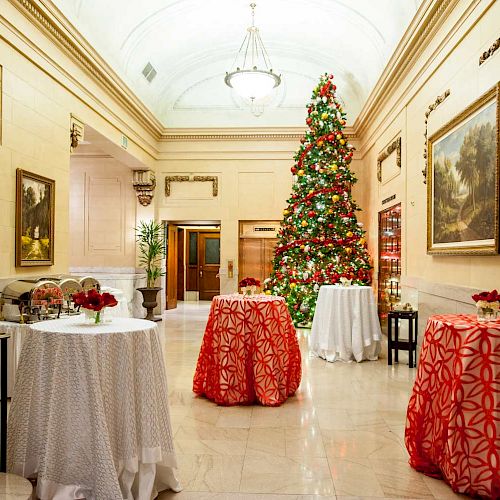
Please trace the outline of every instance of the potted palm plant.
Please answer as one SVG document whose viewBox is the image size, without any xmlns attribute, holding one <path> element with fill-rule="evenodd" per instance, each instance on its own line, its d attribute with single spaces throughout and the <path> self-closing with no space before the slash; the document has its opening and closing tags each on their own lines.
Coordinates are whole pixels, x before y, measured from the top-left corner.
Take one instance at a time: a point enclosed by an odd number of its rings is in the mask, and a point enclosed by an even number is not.
<svg viewBox="0 0 500 500">
<path fill-rule="evenodd" d="M 141 221 L 135 229 L 140 256 L 139 257 L 139 263 L 146 273 L 147 281 L 147 287 L 137 288 L 143 295 L 143 306 L 147 311 L 147 315 L 145 319 L 155 321 L 153 311 L 157 304 L 157 295 L 161 288 L 155 286 L 157 279 L 165 274 L 162 268 L 162 259 L 165 255 L 165 244 L 163 224 L 152 220 L 148 222 Z"/>
</svg>

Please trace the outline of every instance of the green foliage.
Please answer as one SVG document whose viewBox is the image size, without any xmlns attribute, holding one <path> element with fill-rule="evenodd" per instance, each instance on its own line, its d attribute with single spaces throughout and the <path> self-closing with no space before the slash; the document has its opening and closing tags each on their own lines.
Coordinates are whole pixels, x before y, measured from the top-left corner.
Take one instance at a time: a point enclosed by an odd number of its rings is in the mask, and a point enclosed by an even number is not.
<svg viewBox="0 0 500 500">
<path fill-rule="evenodd" d="M 152 220 L 148 222 L 141 221 L 135 231 L 140 253 L 139 262 L 145 271 L 147 276 L 147 287 L 154 287 L 156 280 L 165 274 L 161 267 L 161 261 L 165 256 L 165 249 L 164 228 L 162 224 Z"/>
<path fill-rule="evenodd" d="M 312 321 L 319 289 L 322 284 L 336 284 L 343 278 L 352 279 L 354 284 L 369 284 L 371 267 L 361 224 L 357 222 L 356 211 L 360 210 L 351 196 L 351 187 L 356 181 L 356 177 L 349 167 L 354 149 L 342 131 L 345 125 L 345 115 L 340 102 L 336 97 L 333 77 L 325 74 L 313 91 L 311 101 L 308 105 L 307 131 L 295 156 L 295 165 L 290 169 L 294 175 L 294 183 L 278 236 L 279 240 L 275 253 L 271 277 L 265 284 L 267 292 L 285 297 L 294 323 L 306 325 Z"/>
</svg>

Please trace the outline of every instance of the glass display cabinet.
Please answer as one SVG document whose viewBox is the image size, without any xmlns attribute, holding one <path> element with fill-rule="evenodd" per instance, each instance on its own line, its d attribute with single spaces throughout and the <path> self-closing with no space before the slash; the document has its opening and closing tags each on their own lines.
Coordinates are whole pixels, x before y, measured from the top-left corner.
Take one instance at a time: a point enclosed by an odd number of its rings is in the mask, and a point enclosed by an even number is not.
<svg viewBox="0 0 500 500">
<path fill-rule="evenodd" d="M 382 327 L 385 329 L 387 324 L 387 315 L 389 311 L 393 310 L 393 305 L 401 301 L 401 288 L 400 284 L 401 268 L 401 203 L 383 211 L 379 212 L 379 255 L 378 278 L 378 311 Z"/>
</svg>

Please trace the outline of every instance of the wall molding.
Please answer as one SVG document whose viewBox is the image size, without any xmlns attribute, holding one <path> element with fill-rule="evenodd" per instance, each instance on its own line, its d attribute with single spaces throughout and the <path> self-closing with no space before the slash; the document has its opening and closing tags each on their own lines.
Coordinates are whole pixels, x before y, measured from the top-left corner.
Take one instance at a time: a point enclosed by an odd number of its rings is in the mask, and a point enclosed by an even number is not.
<svg viewBox="0 0 500 500">
<path fill-rule="evenodd" d="M 171 182 L 212 182 L 212 196 L 217 198 L 218 194 L 218 176 L 206 176 L 194 175 L 192 178 L 188 175 L 184 175 L 182 176 L 165 176 L 165 195 L 166 197 L 170 196 L 171 192 Z"/>
<path fill-rule="evenodd" d="M 396 161 L 397 166 L 401 169 L 401 136 L 397 137 L 385 150 L 380 153 L 377 159 L 377 178 L 379 183 L 383 182 L 382 181 L 382 162 L 386 159 L 395 151 L 397 156 Z"/>
<path fill-rule="evenodd" d="M 496 52 L 500 47 L 500 38 L 496 38 L 498 39 L 484 52 L 483 52 L 479 58 L 479 67 Z"/>
</svg>

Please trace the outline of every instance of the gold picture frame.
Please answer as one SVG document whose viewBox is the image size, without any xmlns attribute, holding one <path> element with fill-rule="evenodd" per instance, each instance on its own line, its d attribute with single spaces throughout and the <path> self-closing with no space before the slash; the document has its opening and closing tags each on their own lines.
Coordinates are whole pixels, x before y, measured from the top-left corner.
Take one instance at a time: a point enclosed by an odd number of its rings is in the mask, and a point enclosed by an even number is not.
<svg viewBox="0 0 500 500">
<path fill-rule="evenodd" d="M 433 255 L 497 255 L 499 250 L 499 200 L 500 178 L 499 143 L 500 115 L 500 82 L 493 87 L 430 137 L 428 141 L 427 174 L 427 253 Z"/>
<path fill-rule="evenodd" d="M 16 266 L 20 267 L 31 266 L 50 266 L 54 264 L 54 237 L 55 215 L 55 181 L 34 173 L 20 169 L 16 169 Z"/>
</svg>

